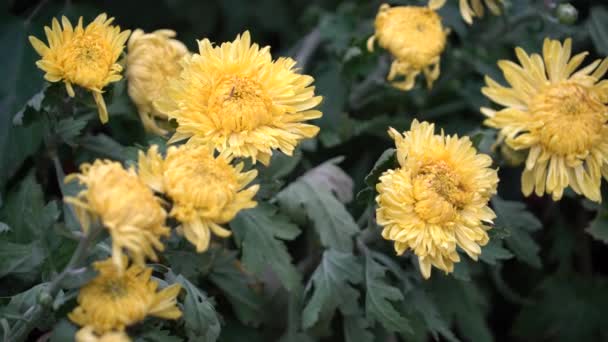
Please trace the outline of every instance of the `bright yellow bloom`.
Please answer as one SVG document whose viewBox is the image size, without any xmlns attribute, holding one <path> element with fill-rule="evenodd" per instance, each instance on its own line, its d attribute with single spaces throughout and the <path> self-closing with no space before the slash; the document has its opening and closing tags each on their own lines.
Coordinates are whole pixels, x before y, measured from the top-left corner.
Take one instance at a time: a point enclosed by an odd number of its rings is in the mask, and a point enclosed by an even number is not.
<svg viewBox="0 0 608 342">
<path fill-rule="evenodd" d="M 257 203 L 253 198 L 259 189 L 259 185 L 254 185 L 244 189 L 257 175 L 257 170 L 242 172 L 244 166 L 242 162 L 235 166 L 230 165 L 231 158 L 227 151 L 215 157 L 212 146 L 199 145 L 195 146 L 188 144 L 169 148 L 165 159 L 158 153 L 157 146 L 152 146 L 146 154 L 140 151 L 139 160 L 139 175 L 155 191 L 164 193 L 174 202 L 170 215 L 182 223 L 177 232 L 182 233 L 196 248 L 197 252 L 203 252 L 208 248 L 212 232 L 219 237 L 228 237 L 232 233 L 219 225 L 230 222 L 240 210 L 255 207 Z"/>
<path fill-rule="evenodd" d="M 168 121 L 167 115 L 156 107 L 153 102 L 165 93 L 170 79 L 177 77 L 180 73 L 182 68 L 179 62 L 188 51 L 185 45 L 176 39 L 172 39 L 176 34 L 171 30 L 158 30 L 147 34 L 137 28 L 130 37 L 128 45 L 126 76 L 128 81 L 128 91 L 131 98 L 137 107 L 142 123 L 147 130 L 162 135 L 168 132 L 158 125 L 155 118 Z"/>
<path fill-rule="evenodd" d="M 387 79 L 396 88 L 407 91 L 413 88 L 417 76 L 422 72 L 425 76 L 428 88 L 432 87 L 433 82 L 440 76 L 440 56 L 446 46 L 446 40 L 449 30 L 443 28 L 440 17 L 435 11 L 444 5 L 445 0 L 431 0 L 428 7 L 406 6 L 390 7 L 387 3 L 381 6 L 375 20 L 375 34 L 368 39 L 367 46 L 369 51 L 373 51 L 376 39 L 379 45 L 390 52 L 394 58 Z M 399 76 L 405 76 L 404 81 L 392 81 Z"/>
<path fill-rule="evenodd" d="M 131 340 L 128 335 L 121 331 L 116 332 L 112 332 L 106 333 L 100 336 L 96 335 L 93 330 L 93 326 L 86 326 L 78 331 L 75 336 L 76 342 L 130 342 Z"/>
<path fill-rule="evenodd" d="M 487 87 L 482 89 L 483 94 L 495 102 L 507 108 L 497 111 L 482 107 L 482 112 L 489 117 L 484 123 L 500 130 L 499 139 L 505 139 L 505 143 L 515 150 L 528 152 L 524 171 L 522 175 L 522 191 L 527 197 L 534 191 L 539 197 L 546 193 L 551 194 L 554 200 L 560 200 L 565 188 L 569 186 L 576 192 L 594 201 L 601 201 L 600 186 L 602 174 L 608 176 L 608 124 L 608 81 L 600 81 L 608 68 L 608 59 L 596 61 L 576 72 L 588 52 L 579 53 L 571 58 L 571 40 L 567 39 L 563 45 L 558 41 L 545 39 L 542 58 L 539 54 L 528 55 L 521 47 L 515 49 L 520 65 L 504 60 L 498 63 L 510 87 L 504 87 L 486 76 Z"/>
<path fill-rule="evenodd" d="M 116 63 L 124 48 L 125 43 L 130 34 L 130 30 L 121 31 L 119 26 L 112 26 L 113 18 L 109 18 L 105 13 L 97 16 L 95 20 L 84 28 L 81 16 L 75 28 L 66 17 L 62 17 L 62 28 L 57 19 L 53 19 L 51 28 L 45 26 L 45 30 L 48 46 L 34 36 L 29 37 L 30 42 L 38 54 L 42 57 L 36 64 L 40 69 L 46 72 L 45 79 L 50 82 L 56 82 L 63 81 L 70 97 L 75 95 L 72 84 L 91 90 L 98 108 L 100 120 L 105 124 L 108 120 L 108 114 L 102 94 L 105 86 L 122 78 L 121 74 L 122 68 L 120 64 Z"/>
<path fill-rule="evenodd" d="M 484 6 L 481 0 L 459 0 L 460 12 L 463 18 L 468 24 L 472 24 L 474 17 L 482 18 L 484 15 Z M 497 15 L 501 15 L 501 6 L 504 0 L 482 0 L 488 8 L 492 14 Z"/>
<path fill-rule="evenodd" d="M 377 223 L 384 227 L 382 235 L 385 239 L 395 241 L 394 248 L 399 255 L 410 249 L 417 255 L 422 275 L 426 278 L 430 277 L 432 265 L 446 272 L 452 272 L 454 263 L 460 260 L 457 250 L 458 246 L 476 261 L 481 252 L 480 246 L 486 245 L 489 238 L 487 232 L 496 214 L 487 206 L 489 199 L 496 191 L 498 179 L 496 170 L 490 168 L 492 161 L 489 156 L 477 153 L 468 137 L 459 138 L 455 136 L 434 135 L 434 124 L 414 120 L 410 131 L 405 132 L 403 136 L 391 128 L 389 133 L 396 143 L 399 168 L 387 171 L 380 177 L 380 181 L 377 185 Z"/>
<path fill-rule="evenodd" d="M 322 113 L 314 109 L 323 99 L 314 95 L 313 77 L 306 75 L 300 75 L 294 69 L 296 62 L 290 58 L 279 58 L 273 62 L 268 47 L 261 48 L 256 44 L 252 44 L 248 31 L 231 42 L 214 47 L 208 39 L 198 41 L 199 53 L 183 58 L 183 70 L 180 77 L 171 84 L 166 96 L 155 104 L 160 110 L 177 120 L 178 126 L 171 142 L 187 139 L 194 144 L 210 144 L 218 150 L 239 157 L 248 157 L 268 165 L 273 149 L 279 149 L 290 156 L 300 140 L 315 136 L 320 128 L 303 122 L 321 117 Z"/>
<path fill-rule="evenodd" d="M 78 181 L 87 187 L 75 197 L 67 197 L 66 201 L 75 205 L 78 209 L 79 217 L 84 229 L 87 233 L 90 220 L 99 218 L 103 224 L 108 230 L 112 239 L 113 258 L 118 269 L 124 268 L 123 261 L 123 249 L 127 251 L 137 264 L 144 265 L 146 256 L 152 260 L 157 261 L 155 249 L 161 251 L 165 248 L 159 239 L 163 236 L 168 236 L 170 232 L 169 228 L 165 226 L 166 213 L 153 193 L 139 178 L 133 169 L 125 170 L 120 163 L 107 161 L 96 160 L 93 164 L 82 164 L 81 173 L 69 175 L 66 180 L 78 179 Z"/>
<path fill-rule="evenodd" d="M 180 284 L 175 284 L 157 292 L 158 283 L 150 279 L 152 269 L 135 264 L 124 270 L 117 270 L 110 258 L 93 264 L 99 274 L 90 282 L 81 288 L 77 299 L 79 304 L 68 316 L 72 321 L 81 326 L 90 326 L 98 335 L 114 331 L 123 331 L 128 326 L 143 321 L 146 316 L 153 316 L 165 319 L 178 319 L 182 314 L 176 304 L 176 299 L 181 289 Z"/>
</svg>

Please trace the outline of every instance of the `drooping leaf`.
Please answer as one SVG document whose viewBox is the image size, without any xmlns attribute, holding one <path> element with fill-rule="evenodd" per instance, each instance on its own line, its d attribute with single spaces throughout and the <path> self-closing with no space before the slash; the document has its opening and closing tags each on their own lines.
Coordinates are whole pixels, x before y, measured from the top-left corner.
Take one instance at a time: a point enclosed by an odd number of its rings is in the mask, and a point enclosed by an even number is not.
<svg viewBox="0 0 608 342">
<path fill-rule="evenodd" d="M 396 287 L 390 284 L 385 275 L 387 268 L 374 260 L 370 254 L 366 255 L 365 272 L 365 285 L 366 289 L 365 306 L 366 316 L 371 320 L 380 324 L 389 331 L 396 332 L 412 332 L 408 319 L 401 313 L 396 310 L 395 305 L 400 303 L 404 298 L 400 290 Z"/>
<path fill-rule="evenodd" d="M 306 291 L 310 296 L 302 312 L 302 324 L 304 328 L 309 328 L 315 324 L 321 318 L 329 320 L 333 317 L 335 310 L 339 308 L 344 315 L 356 313 L 359 293 L 352 285 L 362 282 L 362 269 L 355 256 L 351 254 L 337 251 L 329 249 L 324 252 L 321 262 L 313 274 L 310 281 L 307 286 Z"/>
<path fill-rule="evenodd" d="M 271 268 L 277 275 L 287 290 L 291 291 L 300 286 L 300 276 L 291 262 L 291 258 L 284 243 L 278 239 L 292 240 L 300 233 L 299 229 L 284 216 L 278 213 L 276 208 L 269 204 L 259 203 L 257 207 L 249 210 L 241 211 L 230 224 L 235 234 L 237 243 L 242 249 L 242 261 L 246 270 L 260 276 L 266 269 Z"/>
<path fill-rule="evenodd" d="M 186 293 L 183 310 L 183 317 L 185 324 L 186 332 L 190 340 L 194 340 L 204 342 L 213 342 L 217 340 L 219 336 L 221 328 L 219 319 L 213 304 L 206 294 L 197 287 L 179 274 L 174 281 L 181 284 Z"/>
<path fill-rule="evenodd" d="M 531 235 L 534 232 L 540 229 L 542 224 L 533 214 L 528 211 L 523 203 L 519 202 L 503 200 L 497 196 L 492 199 L 492 203 L 497 216 L 495 223 L 496 227 L 509 230 L 509 234 L 504 240 L 507 246 L 514 254 L 517 259 L 535 268 L 540 268 L 542 265 L 539 255 L 540 248 Z"/>
</svg>

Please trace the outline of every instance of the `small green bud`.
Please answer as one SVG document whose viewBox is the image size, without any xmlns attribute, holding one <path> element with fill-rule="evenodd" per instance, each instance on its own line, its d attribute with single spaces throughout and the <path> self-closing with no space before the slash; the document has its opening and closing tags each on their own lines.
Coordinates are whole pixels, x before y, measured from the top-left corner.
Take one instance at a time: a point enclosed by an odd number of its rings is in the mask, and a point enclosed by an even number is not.
<svg viewBox="0 0 608 342">
<path fill-rule="evenodd" d="M 49 307 L 52 305 L 53 301 L 53 297 L 48 293 L 43 291 L 44 292 L 40 292 L 37 298 L 38 303 L 42 306 L 45 307 Z"/>
<path fill-rule="evenodd" d="M 569 3 L 563 3 L 558 6 L 556 14 L 558 19 L 560 23 L 568 25 L 572 25 L 577 21 L 578 15 L 578 11 L 574 6 Z"/>
</svg>

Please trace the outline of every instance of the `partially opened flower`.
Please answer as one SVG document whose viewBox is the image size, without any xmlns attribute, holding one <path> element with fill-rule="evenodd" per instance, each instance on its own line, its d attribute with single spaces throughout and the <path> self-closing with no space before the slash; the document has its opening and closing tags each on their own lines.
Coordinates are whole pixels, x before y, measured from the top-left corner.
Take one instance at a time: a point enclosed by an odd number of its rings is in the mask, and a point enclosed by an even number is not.
<svg viewBox="0 0 608 342">
<path fill-rule="evenodd" d="M 166 213 L 153 193 L 139 178 L 133 169 L 125 170 L 120 163 L 100 160 L 96 160 L 93 164 L 82 164 L 81 173 L 73 174 L 66 177 L 66 182 L 76 178 L 86 188 L 75 197 L 66 197 L 66 202 L 73 203 L 78 209 L 79 217 L 86 234 L 91 220 L 98 220 L 109 232 L 112 239 L 112 257 L 118 270 L 123 269 L 123 256 L 125 249 L 138 265 L 144 264 L 146 257 L 152 260 L 157 261 L 155 250 L 163 251 L 164 247 L 160 240 L 161 237 L 169 235 L 170 231 L 165 225 Z"/>
<path fill-rule="evenodd" d="M 406 6 L 391 7 L 387 4 L 381 5 L 375 20 L 375 34 L 368 39 L 367 46 L 369 51 L 373 51 L 375 41 L 383 48 L 389 51 L 394 58 L 387 78 L 395 88 L 408 91 L 414 87 L 416 77 L 422 72 L 425 76 L 427 85 L 430 88 L 435 80 L 440 76 L 440 57 L 446 45 L 446 40 L 449 30 L 443 28 L 440 17 L 436 11 L 444 5 L 445 0 L 431 0 L 428 7 Z M 394 80 L 402 75 L 405 79 L 400 81 Z"/>
<path fill-rule="evenodd" d="M 252 44 L 248 31 L 234 40 L 214 47 L 208 38 L 198 42 L 199 53 L 183 58 L 183 70 L 179 78 L 171 83 L 166 95 L 156 103 L 157 108 L 177 121 L 178 126 L 171 142 L 187 139 L 193 144 L 209 144 L 219 151 L 238 157 L 251 157 L 253 161 L 259 160 L 268 165 L 273 149 L 279 149 L 290 156 L 296 145 L 303 139 L 315 136 L 319 128 L 304 122 L 321 117 L 322 113 L 314 109 L 323 98 L 314 95 L 313 77 L 297 73 L 294 60 L 290 58 L 280 58 L 273 61 L 268 47 L 261 48 L 256 44 Z"/>
<path fill-rule="evenodd" d="M 196 248 L 199 253 L 208 249 L 212 232 L 219 237 L 228 237 L 232 233 L 221 226 L 233 219 L 240 210 L 255 207 L 257 203 L 253 198 L 259 189 L 258 184 L 245 188 L 258 175 L 256 170 L 242 172 L 244 166 L 242 162 L 234 166 L 230 164 L 231 158 L 227 152 L 214 156 L 213 147 L 203 145 L 195 146 L 186 144 L 178 147 L 169 147 L 165 159 L 159 154 L 156 146 L 151 147 L 146 154 L 140 152 L 139 161 L 139 175 L 153 190 L 163 193 L 172 200 L 173 205 L 170 215 L 180 221 L 181 225 L 178 229 Z"/>
<path fill-rule="evenodd" d="M 504 87 L 486 75 L 486 87 L 481 90 L 485 96 L 507 108 L 497 111 L 482 107 L 482 112 L 489 117 L 484 123 L 500 130 L 500 139 L 514 150 L 528 152 L 522 179 L 522 192 L 527 196 L 534 192 L 539 196 L 549 193 L 555 201 L 561 199 L 565 188 L 569 186 L 576 192 L 594 201 L 601 201 L 600 186 L 602 175 L 608 178 L 608 106 L 608 80 L 600 81 L 608 68 L 608 59 L 596 61 L 576 72 L 588 52 L 583 52 L 571 57 L 571 40 L 567 39 L 563 45 L 557 40 L 544 39 L 543 57 L 537 54 L 528 55 L 521 47 L 514 50 L 521 65 L 505 60 L 498 63 L 510 87 Z"/>
<path fill-rule="evenodd" d="M 405 132 L 403 136 L 393 129 L 389 131 L 396 143 L 399 168 L 387 171 L 381 176 L 377 187 L 377 223 L 383 227 L 382 235 L 385 239 L 395 241 L 394 248 L 399 255 L 410 249 L 417 255 L 422 275 L 426 278 L 430 277 L 432 265 L 446 272 L 452 272 L 454 263 L 460 260 L 457 250 L 458 246 L 476 261 L 481 252 L 480 246 L 486 245 L 489 238 L 487 232 L 496 214 L 488 207 L 489 198 L 495 193 L 498 181 L 496 170 L 490 168 L 492 161 L 489 156 L 477 153 L 468 137 L 459 138 L 455 136 L 434 135 L 434 124 L 414 120 L 409 131 Z"/>
<path fill-rule="evenodd" d="M 95 334 L 103 334 L 118 331 L 123 331 L 127 327 L 136 323 L 143 321 L 146 316 L 152 316 L 167 319 L 178 319 L 182 314 L 176 304 L 176 299 L 181 289 L 180 284 L 175 284 L 157 292 L 158 283 L 151 279 L 152 269 L 136 265 L 132 265 L 124 270 L 117 270 L 111 259 L 93 263 L 98 274 L 96 277 L 80 289 L 77 300 L 79 305 L 67 316 L 79 326 L 91 327 Z"/>
<path fill-rule="evenodd" d="M 45 79 L 50 82 L 56 82 L 63 81 L 70 97 L 75 95 L 73 84 L 91 90 L 98 108 L 100 120 L 104 123 L 108 121 L 108 114 L 105 102 L 102 95 L 104 87 L 110 83 L 120 80 L 122 68 L 117 61 L 123 50 L 130 33 L 130 30 L 121 31 L 119 26 L 110 25 L 115 18 L 109 18 L 105 13 L 97 16 L 95 20 L 85 27 L 80 16 L 77 26 L 73 27 L 67 17 L 62 17 L 62 27 L 57 19 L 53 19 L 51 28 L 45 26 L 45 31 L 48 45 L 32 35 L 28 38 L 38 54 L 42 57 L 36 64 L 40 69 L 46 72 Z"/>
<path fill-rule="evenodd" d="M 180 61 L 188 52 L 186 46 L 176 39 L 172 39 L 176 34 L 171 30 L 159 30 L 149 33 L 136 29 L 128 40 L 128 47 L 126 75 L 128 82 L 128 93 L 137 107 L 140 117 L 145 128 L 149 131 L 163 135 L 168 132 L 158 125 L 156 119 L 168 121 L 167 114 L 160 110 L 154 105 L 154 101 L 163 95 L 167 90 L 169 80 L 178 76 L 182 69 Z"/>
<path fill-rule="evenodd" d="M 459 4 L 461 16 L 468 24 L 472 24 L 474 17 L 481 18 L 484 16 L 484 2 L 492 14 L 497 15 L 501 15 L 501 6 L 504 0 L 459 0 Z"/>
<path fill-rule="evenodd" d="M 95 334 L 94 330 L 92 326 L 86 326 L 78 331 L 75 335 L 75 341 L 78 342 L 130 342 L 131 340 L 126 333 L 122 331 L 118 331 L 110 332 L 103 334 L 99 335 Z"/>
</svg>

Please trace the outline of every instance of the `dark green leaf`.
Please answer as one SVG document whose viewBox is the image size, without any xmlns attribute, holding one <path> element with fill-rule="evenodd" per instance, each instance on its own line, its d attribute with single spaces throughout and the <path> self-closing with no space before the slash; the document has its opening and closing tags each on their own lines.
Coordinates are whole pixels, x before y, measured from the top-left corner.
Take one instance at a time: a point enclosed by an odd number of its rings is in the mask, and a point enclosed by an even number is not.
<svg viewBox="0 0 608 342">
<path fill-rule="evenodd" d="M 45 250 L 41 247 L 39 242 L 33 242 L 29 244 L 16 244 L 0 240 L 0 278 L 12 273 L 27 273 L 35 269 L 42 264 L 46 255 Z"/>
<path fill-rule="evenodd" d="M 502 246 L 502 241 L 495 239 L 490 239 L 488 244 L 482 248 L 482 254 L 480 255 L 480 259 L 485 262 L 492 265 L 496 265 L 500 260 L 507 260 L 512 258 L 514 255 Z"/>
<path fill-rule="evenodd" d="M 154 328 L 153 330 L 148 330 L 142 334 L 139 335 L 135 340 L 135 342 L 180 342 L 184 339 L 176 336 L 172 336 L 169 331 L 158 328 Z"/>
<path fill-rule="evenodd" d="M 394 168 L 397 166 L 397 162 L 396 149 L 390 148 L 385 150 L 375 163 L 373 168 L 365 178 L 365 183 L 370 187 L 374 189 L 379 180 L 379 178 L 386 170 Z"/>
<path fill-rule="evenodd" d="M 585 231 L 590 234 L 594 239 L 601 241 L 608 244 L 608 210 L 605 204 L 602 204 L 598 211 L 596 216 L 593 220 L 590 225 Z"/>
<path fill-rule="evenodd" d="M 67 319 L 63 319 L 55 325 L 51 334 L 50 338 L 50 342 L 71 342 L 75 341 L 75 335 L 78 329 L 78 327 L 72 323 Z"/>
<path fill-rule="evenodd" d="M 362 269 L 355 256 L 348 253 L 344 253 L 332 250 L 327 250 L 323 253 L 323 257 L 321 262 L 313 274 L 306 290 L 311 296 L 304 308 L 302 315 L 302 324 L 304 328 L 311 328 L 320 318 L 331 320 L 337 307 L 344 315 L 356 313 L 358 305 L 357 301 L 360 293 L 350 284 L 359 284 L 362 280 Z"/>
<path fill-rule="evenodd" d="M 493 197 L 492 203 L 497 216 L 495 222 L 496 226 L 509 231 L 509 235 L 504 240 L 507 246 L 514 254 L 517 259 L 533 267 L 537 268 L 541 268 L 541 260 L 538 254 L 540 248 L 531 235 L 534 232 L 540 229 L 542 225 L 538 219 L 533 214 L 528 211 L 523 203 L 512 201 L 505 201 L 498 197 Z"/>
<path fill-rule="evenodd" d="M 284 216 L 277 213 L 277 209 L 268 204 L 259 203 L 256 208 L 241 211 L 230 224 L 235 234 L 237 242 L 242 249 L 242 259 L 245 269 L 257 275 L 261 275 L 266 270 L 270 268 L 275 272 L 285 287 L 290 292 L 300 286 L 300 276 L 291 261 L 291 257 L 284 244 L 276 238 L 289 240 L 293 239 L 300 233 L 299 229 Z"/>
<path fill-rule="evenodd" d="M 344 317 L 343 320 L 344 321 L 343 326 L 345 341 L 348 342 L 374 342 L 374 337 L 371 331 L 369 331 L 370 325 L 369 321 L 364 317 L 360 315 L 350 315 Z"/>
<path fill-rule="evenodd" d="M 224 250 L 215 260 L 209 278 L 213 283 L 221 289 L 228 299 L 239 320 L 245 324 L 257 326 L 262 320 L 264 316 L 262 297 L 253 290 L 253 282 L 240 266 L 239 262 L 236 258 L 236 253 L 228 252 Z"/>
<path fill-rule="evenodd" d="M 190 340 L 205 342 L 212 342 L 217 340 L 219 336 L 221 328 L 218 316 L 210 299 L 198 288 L 181 275 L 177 275 L 175 281 L 183 286 L 182 287 L 187 293 L 184 300 L 183 317 L 185 324 L 186 332 Z"/>
<path fill-rule="evenodd" d="M 605 23 L 608 22 L 608 11 L 605 7 L 601 6 L 595 6 L 590 9 L 589 15 L 588 25 L 592 40 L 597 50 L 600 54 L 605 56 L 608 55 L 608 28 Z"/>
<path fill-rule="evenodd" d="M 388 280 L 385 275 L 387 268 L 373 260 L 372 255 L 366 255 L 365 278 L 366 293 L 365 308 L 368 319 L 380 323 L 386 330 L 394 332 L 412 332 L 408 319 L 395 309 L 394 305 L 399 303 L 404 299 L 403 295 L 399 289 L 389 284 Z"/>
<path fill-rule="evenodd" d="M 57 134 L 61 137 L 63 141 L 71 145 L 76 145 L 76 139 L 87 124 L 88 118 L 86 117 L 82 117 L 80 118 L 67 118 L 60 120 L 57 124 L 56 134 Z"/>
</svg>

